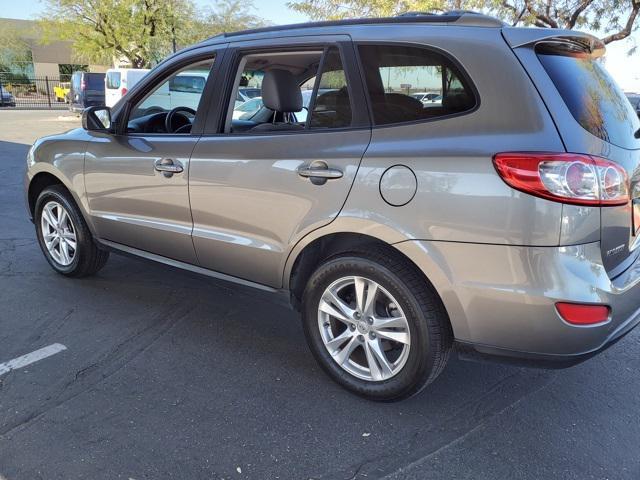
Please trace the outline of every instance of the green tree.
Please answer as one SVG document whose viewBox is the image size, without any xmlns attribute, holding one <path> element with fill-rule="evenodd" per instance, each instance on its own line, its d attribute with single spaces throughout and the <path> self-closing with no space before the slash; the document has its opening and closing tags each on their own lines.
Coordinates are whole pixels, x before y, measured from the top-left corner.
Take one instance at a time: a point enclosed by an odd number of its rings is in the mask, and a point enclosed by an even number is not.
<svg viewBox="0 0 640 480">
<path fill-rule="evenodd" d="M 626 38 L 632 34 L 637 29 L 639 24 L 636 20 L 640 11 L 640 0 L 501 0 L 489 5 L 491 10 L 513 25 L 523 24 L 541 27 L 570 29 L 579 28 L 585 28 L 602 34 L 602 41 L 606 44 Z"/>
<path fill-rule="evenodd" d="M 215 7 L 203 12 L 198 12 L 192 0 L 45 0 L 47 9 L 40 23 L 44 32 L 44 41 L 65 40 L 73 41 L 73 49 L 78 61 L 109 64 L 124 61 L 137 68 L 149 68 L 170 53 L 190 44 L 226 30 L 250 27 L 261 23 L 258 18 L 250 14 L 251 2 L 241 4 L 239 0 L 225 0 L 216 3 Z"/>
<path fill-rule="evenodd" d="M 11 27 L 3 24 L 0 30 L 0 44 L 2 47 L 0 50 L 0 71 L 23 71 L 26 65 L 32 63 L 32 57 L 31 48 L 28 41 L 21 36 L 18 31 Z"/>
<path fill-rule="evenodd" d="M 513 25 L 531 25 L 543 27 L 572 29 L 577 28 L 584 28 L 600 33 L 605 44 L 626 38 L 638 29 L 639 22 L 635 22 L 640 13 L 640 0 L 458 0 L 293 0 L 287 4 L 293 9 L 314 19 L 334 19 L 354 17 L 370 17 L 391 16 L 410 11 L 434 12 L 465 9 L 478 10 L 493 14 Z"/>
</svg>

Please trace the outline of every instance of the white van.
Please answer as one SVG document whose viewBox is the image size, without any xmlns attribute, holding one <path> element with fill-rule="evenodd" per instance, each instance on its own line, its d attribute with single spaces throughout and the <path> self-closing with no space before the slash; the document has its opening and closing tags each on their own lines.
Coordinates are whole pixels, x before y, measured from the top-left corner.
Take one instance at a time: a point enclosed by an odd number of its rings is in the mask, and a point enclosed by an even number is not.
<svg viewBox="0 0 640 480">
<path fill-rule="evenodd" d="M 208 71 L 198 70 L 191 70 L 178 73 L 156 89 L 154 93 L 148 97 L 140 104 L 140 108 L 158 108 L 162 110 L 168 111 L 178 106 L 189 107 L 196 110 L 208 76 Z"/>
<path fill-rule="evenodd" d="M 105 77 L 105 102 L 106 106 L 111 107 L 125 95 L 129 89 L 133 87 L 149 70 L 145 69 L 117 68 L 107 70 Z"/>
</svg>

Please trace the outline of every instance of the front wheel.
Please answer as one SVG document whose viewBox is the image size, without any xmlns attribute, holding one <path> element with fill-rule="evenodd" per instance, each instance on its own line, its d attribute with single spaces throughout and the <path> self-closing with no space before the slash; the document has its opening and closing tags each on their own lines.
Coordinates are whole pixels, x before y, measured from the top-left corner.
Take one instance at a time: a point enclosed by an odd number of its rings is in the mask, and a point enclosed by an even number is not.
<svg viewBox="0 0 640 480">
<path fill-rule="evenodd" d="M 451 346 L 451 337 L 448 319 L 438 298 L 415 268 L 402 259 L 386 253 L 358 253 L 335 256 L 320 266 L 311 277 L 303 295 L 302 310 L 305 334 L 312 352 L 325 371 L 337 382 L 351 391 L 372 400 L 389 401 L 399 400 L 416 394 L 434 380 L 446 364 Z"/>
<path fill-rule="evenodd" d="M 65 189 L 58 185 L 54 185 L 42 191 L 36 202 L 34 219 L 39 243 L 45 257 L 54 270 L 64 275 L 72 277 L 80 277 L 93 274 L 100 270 L 105 264 L 110 254 L 106 251 L 99 249 L 94 241 L 81 213 L 73 200 Z"/>
</svg>

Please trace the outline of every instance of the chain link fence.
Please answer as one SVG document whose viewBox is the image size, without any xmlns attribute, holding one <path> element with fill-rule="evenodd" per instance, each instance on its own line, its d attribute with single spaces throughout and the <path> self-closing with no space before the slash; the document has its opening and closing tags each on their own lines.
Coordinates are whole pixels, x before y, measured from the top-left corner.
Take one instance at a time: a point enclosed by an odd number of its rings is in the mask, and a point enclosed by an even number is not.
<svg viewBox="0 0 640 480">
<path fill-rule="evenodd" d="M 31 76 L 9 72 L 0 72 L 0 108 L 35 109 L 63 109 L 67 107 L 71 76 L 67 75 L 54 76 Z"/>
</svg>

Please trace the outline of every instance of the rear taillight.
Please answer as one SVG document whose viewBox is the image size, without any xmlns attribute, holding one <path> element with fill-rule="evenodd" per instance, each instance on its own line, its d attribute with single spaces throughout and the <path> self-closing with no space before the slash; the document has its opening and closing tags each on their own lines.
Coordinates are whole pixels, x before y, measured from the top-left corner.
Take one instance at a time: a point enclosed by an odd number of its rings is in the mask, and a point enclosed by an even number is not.
<svg viewBox="0 0 640 480">
<path fill-rule="evenodd" d="M 121 90 L 121 95 L 124 96 L 127 92 L 128 91 L 126 87 L 122 87 Z"/>
<path fill-rule="evenodd" d="M 556 308 L 560 316 L 567 322 L 574 325 L 594 325 L 603 323 L 609 320 L 610 308 L 605 305 L 579 304 L 559 302 L 560 303 L 556 303 Z"/>
<path fill-rule="evenodd" d="M 568 204 L 597 206 L 622 205 L 629 202 L 629 181 L 625 170 L 614 162 L 602 158 L 587 155 L 564 153 L 537 153 L 518 152 L 514 153 L 500 153 L 494 156 L 494 165 L 502 179 L 513 188 L 536 196 Z"/>
<path fill-rule="evenodd" d="M 86 90 L 86 83 L 84 77 L 81 81 L 81 85 L 80 86 L 82 91 Z"/>
</svg>

